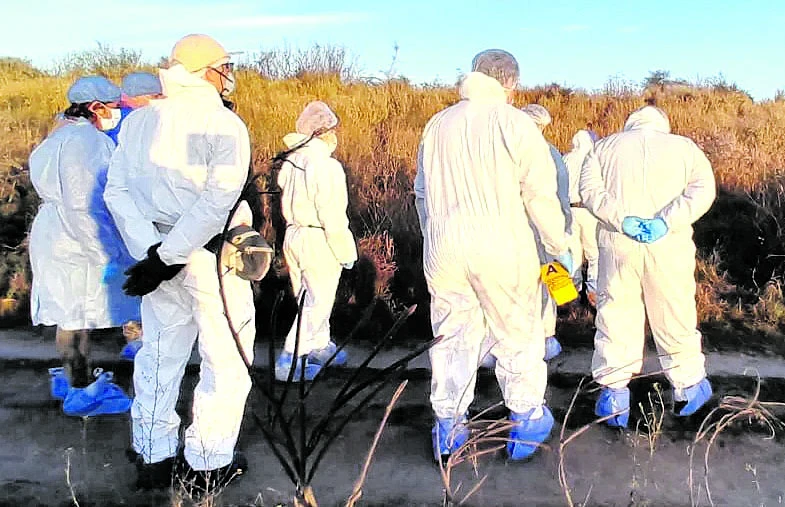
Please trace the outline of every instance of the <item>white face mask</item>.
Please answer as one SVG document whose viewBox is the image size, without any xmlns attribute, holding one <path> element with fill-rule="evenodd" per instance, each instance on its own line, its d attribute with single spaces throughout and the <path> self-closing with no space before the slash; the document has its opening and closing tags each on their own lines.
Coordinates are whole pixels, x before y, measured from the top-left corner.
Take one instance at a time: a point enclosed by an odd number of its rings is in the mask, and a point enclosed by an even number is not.
<svg viewBox="0 0 785 507">
<path fill-rule="evenodd" d="M 101 117 L 99 120 L 99 128 L 104 131 L 112 130 L 120 123 L 122 116 L 121 110 L 118 108 L 110 108 L 111 118 L 105 118 Z"/>
</svg>

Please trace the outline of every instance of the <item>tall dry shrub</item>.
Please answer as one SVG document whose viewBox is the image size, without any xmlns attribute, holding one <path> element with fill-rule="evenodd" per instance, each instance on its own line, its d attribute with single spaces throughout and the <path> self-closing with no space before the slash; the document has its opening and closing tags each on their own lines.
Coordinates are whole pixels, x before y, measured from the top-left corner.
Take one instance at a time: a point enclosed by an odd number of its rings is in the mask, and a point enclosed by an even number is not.
<svg viewBox="0 0 785 507">
<path fill-rule="evenodd" d="M 575 131 L 590 126 L 602 136 L 621 130 L 628 114 L 652 97 L 669 114 L 674 132 L 694 139 L 710 158 L 722 192 L 710 215 L 696 225 L 696 239 L 704 262 L 699 273 L 699 308 L 704 321 L 741 318 L 754 326 L 755 320 L 765 320 L 760 308 L 774 308 L 771 304 L 754 309 L 757 302 L 774 297 L 766 283 L 781 281 L 783 269 L 781 224 L 784 218 L 782 179 L 785 159 L 785 102 L 753 103 L 745 93 L 717 83 L 695 87 L 680 84 L 641 91 L 637 84 L 612 78 L 600 94 L 549 85 L 515 93 L 514 102 L 518 107 L 536 101 L 549 109 L 554 120 L 544 135 L 562 151 L 568 151 Z M 460 100 L 454 88 L 414 86 L 402 79 L 370 84 L 346 78 L 347 55 L 335 53 L 308 55 L 298 60 L 267 64 L 267 70 L 238 70 L 237 111 L 248 125 L 253 144 L 256 170 L 265 174 L 268 186 L 272 177 L 267 159 L 283 148 L 282 136 L 293 130 L 296 117 L 309 100 L 325 100 L 340 115 L 338 158 L 345 166 L 349 190 L 351 227 L 359 241 L 387 234 L 396 271 L 388 286 L 393 300 L 406 299 L 408 303 L 428 301 L 421 270 L 421 241 L 412 192 L 417 149 L 423 126 L 434 113 Z M 65 107 L 65 91 L 74 78 L 22 72 L 16 77 L 4 74 L 0 80 L 0 180 L 8 177 L 10 167 L 21 167 L 34 146 L 50 128 L 52 116 Z M 26 199 L 19 209 L 8 208 L 2 220 L 19 220 L 29 227 L 32 201 L 17 195 L 10 200 Z M 23 245 L 4 266 L 15 266 L 0 276 L 0 292 L 7 289 L 26 253 Z M 120 69 L 109 68 L 106 72 L 118 78 Z M 20 184 L 30 195 L 29 180 Z M 268 55 L 268 63 L 280 57 Z"/>
</svg>

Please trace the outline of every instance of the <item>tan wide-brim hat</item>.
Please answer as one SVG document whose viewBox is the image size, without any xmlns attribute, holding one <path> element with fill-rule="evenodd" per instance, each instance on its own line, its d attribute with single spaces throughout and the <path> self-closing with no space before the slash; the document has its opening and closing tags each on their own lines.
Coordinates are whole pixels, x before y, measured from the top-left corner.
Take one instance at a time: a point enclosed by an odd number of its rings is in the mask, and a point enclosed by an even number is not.
<svg viewBox="0 0 785 507">
<path fill-rule="evenodd" d="M 195 72 L 208 67 L 213 67 L 229 61 L 230 56 L 221 44 L 211 37 L 203 34 L 190 34 L 180 39 L 173 48 L 170 57 L 170 65 L 180 64 L 190 72 Z"/>
</svg>

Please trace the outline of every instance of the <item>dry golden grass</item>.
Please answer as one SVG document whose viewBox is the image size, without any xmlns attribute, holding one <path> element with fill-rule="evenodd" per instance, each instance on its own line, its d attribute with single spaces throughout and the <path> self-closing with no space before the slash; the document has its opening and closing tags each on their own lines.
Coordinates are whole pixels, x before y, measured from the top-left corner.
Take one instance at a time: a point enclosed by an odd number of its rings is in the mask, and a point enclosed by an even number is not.
<svg viewBox="0 0 785 507">
<path fill-rule="evenodd" d="M 698 301 L 702 321 L 738 320 L 778 327 L 785 321 L 779 290 L 765 288 L 770 280 L 777 281 L 782 273 L 780 219 L 785 216 L 781 178 L 785 164 L 785 104 L 780 102 L 754 103 L 743 93 L 722 89 L 679 87 L 652 90 L 637 94 L 624 87 L 608 86 L 605 94 L 587 94 L 551 86 L 517 92 L 515 105 L 537 102 L 550 109 L 554 122 L 544 133 L 561 151 L 568 151 L 573 133 L 589 125 L 603 136 L 619 130 L 628 114 L 653 96 L 670 117 L 674 132 L 694 139 L 706 152 L 712 162 L 720 187 L 736 199 L 726 215 L 716 213 L 696 227 L 700 252 Z M 250 128 L 257 171 L 268 170 L 264 161 L 283 148 L 282 137 L 292 129 L 297 115 L 309 101 L 320 98 L 332 106 L 341 119 L 336 157 L 344 163 L 349 181 L 351 226 L 364 248 L 371 251 L 384 278 L 395 264 L 400 272 L 420 273 L 420 236 L 412 192 L 417 147 L 424 124 L 436 112 L 459 100 L 454 88 L 415 87 L 403 80 L 390 80 L 377 84 L 344 81 L 335 75 L 300 73 L 296 79 L 271 80 L 247 70 L 238 72 L 237 111 Z M 18 65 L 17 71 L 0 73 L 0 211 L 4 220 L 15 219 L 15 226 L 0 229 L 0 243 L 4 243 L 0 265 L 0 298 L 26 299 L 27 271 L 23 238 L 18 229 L 28 227 L 36 206 L 25 170 L 10 170 L 23 167 L 28 154 L 50 128 L 53 115 L 65 107 L 65 92 L 73 78 L 32 75 Z M 736 232 L 766 237 L 760 245 L 737 244 Z M 395 286 L 413 287 L 417 280 L 403 280 Z M 753 248 L 755 255 L 744 256 L 737 250 Z M 385 295 L 384 286 L 376 290 Z"/>
</svg>

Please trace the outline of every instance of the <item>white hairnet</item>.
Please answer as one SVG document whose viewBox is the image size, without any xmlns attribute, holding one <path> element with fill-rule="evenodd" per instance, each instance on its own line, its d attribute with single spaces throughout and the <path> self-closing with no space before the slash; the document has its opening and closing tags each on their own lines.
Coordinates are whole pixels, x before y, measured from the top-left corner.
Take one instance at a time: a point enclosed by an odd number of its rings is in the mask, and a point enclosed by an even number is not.
<svg viewBox="0 0 785 507">
<path fill-rule="evenodd" d="M 87 103 L 97 101 L 106 103 L 119 101 L 121 97 L 121 89 L 104 77 L 100 76 L 87 76 L 78 79 L 69 89 L 67 93 L 67 100 L 73 104 Z"/>
<path fill-rule="evenodd" d="M 338 125 L 338 118 L 329 107 L 323 101 L 313 101 L 308 104 L 298 118 L 296 122 L 296 131 L 301 134 L 310 136 L 314 134 L 319 135 L 325 131 L 333 128 Z"/>
<path fill-rule="evenodd" d="M 136 97 L 146 95 L 157 95 L 162 93 L 162 87 L 159 78 L 151 73 L 143 72 L 134 72 L 125 76 L 122 81 L 122 92 L 129 97 Z"/>
<path fill-rule="evenodd" d="M 505 89 L 512 89 L 517 86 L 519 79 L 519 67 L 517 62 L 513 55 L 506 51 L 498 49 L 490 49 L 481 52 L 476 55 L 472 62 L 472 71 L 482 73 L 496 79 Z"/>
<path fill-rule="evenodd" d="M 551 115 L 545 107 L 541 105 L 537 104 L 529 104 L 521 109 L 521 110 L 531 117 L 538 126 L 543 127 L 549 125 L 552 121 Z"/>
</svg>

